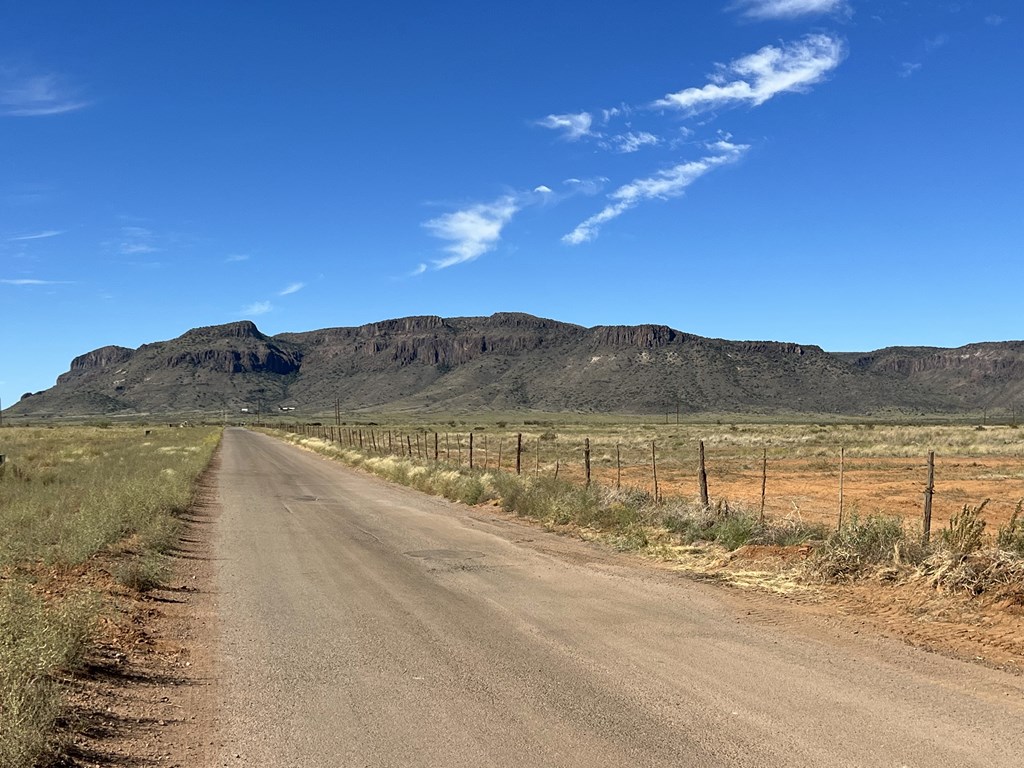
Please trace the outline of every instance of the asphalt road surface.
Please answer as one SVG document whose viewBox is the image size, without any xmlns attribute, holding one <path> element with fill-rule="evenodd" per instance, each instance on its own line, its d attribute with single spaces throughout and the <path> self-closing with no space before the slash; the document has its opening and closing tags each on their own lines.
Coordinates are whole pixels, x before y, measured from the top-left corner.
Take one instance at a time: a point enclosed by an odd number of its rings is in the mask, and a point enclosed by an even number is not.
<svg viewBox="0 0 1024 768">
<path fill-rule="evenodd" d="M 1024 684 L 1009 674 L 923 652 L 843 625 L 806 617 L 788 601 L 702 584 L 622 556 L 478 509 L 455 505 L 380 481 L 264 435 L 229 428 L 224 438 L 218 487 L 221 506 L 215 545 L 219 625 L 219 764 L 257 766 L 815 766 L 1024 766 Z"/>
</svg>

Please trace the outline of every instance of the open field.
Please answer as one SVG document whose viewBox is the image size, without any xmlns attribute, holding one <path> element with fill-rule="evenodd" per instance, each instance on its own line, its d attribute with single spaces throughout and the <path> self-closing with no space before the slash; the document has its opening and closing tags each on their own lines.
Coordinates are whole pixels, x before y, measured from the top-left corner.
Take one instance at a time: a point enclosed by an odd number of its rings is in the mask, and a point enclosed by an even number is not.
<svg viewBox="0 0 1024 768">
<path fill-rule="evenodd" d="M 517 434 L 523 434 L 522 472 L 552 475 L 584 482 L 584 440 L 590 439 L 592 480 L 604 486 L 642 489 L 653 494 L 652 442 L 657 463 L 659 494 L 690 499 L 698 497 L 698 443 L 704 440 L 710 499 L 760 509 L 763 460 L 767 453 L 766 516 L 835 525 L 838 521 L 840 494 L 840 455 L 843 451 L 843 514 L 900 516 L 911 525 L 920 524 L 929 450 L 936 452 L 933 530 L 940 528 L 965 505 L 975 506 L 989 498 L 984 514 L 992 530 L 1008 521 L 1024 492 L 1024 430 L 1008 425 L 766 424 L 676 424 L 610 423 L 594 419 L 558 421 L 554 417 L 516 422 L 464 416 L 451 420 L 413 424 L 376 419 L 334 426 L 335 436 L 356 441 L 361 430 L 367 450 L 389 451 L 400 453 L 411 444 L 414 457 L 432 458 L 437 431 L 439 457 L 448 463 L 469 466 L 469 431 L 474 433 L 474 465 L 478 468 L 497 468 L 514 469 Z"/>
<path fill-rule="evenodd" d="M 95 641 L 106 631 L 116 632 L 119 595 L 138 593 L 159 584 L 166 567 L 166 554 L 178 544 L 179 516 L 192 502 L 196 480 L 207 466 L 220 437 L 217 429 L 59 427 L 51 428 L 6 428 L 0 431 L 0 452 L 6 457 L 0 468 L 0 767 L 33 765 L 41 756 L 60 749 L 57 725 L 65 710 L 64 684 L 87 658 Z"/>
</svg>

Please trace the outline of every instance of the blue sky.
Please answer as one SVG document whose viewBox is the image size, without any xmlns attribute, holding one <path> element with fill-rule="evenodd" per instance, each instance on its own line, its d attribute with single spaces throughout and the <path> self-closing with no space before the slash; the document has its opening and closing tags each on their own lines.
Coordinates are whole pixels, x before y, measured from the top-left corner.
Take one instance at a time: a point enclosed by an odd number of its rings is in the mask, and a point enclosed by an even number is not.
<svg viewBox="0 0 1024 768">
<path fill-rule="evenodd" d="M 701 3 L 635 2 L 398 3 L 58 2 L 1 1 L 0 10 L 0 313 L 3 318 L 0 397 L 8 406 L 25 392 L 48 388 L 74 356 L 108 343 L 131 346 L 174 337 L 192 327 L 251 318 L 267 333 L 352 325 L 416 313 L 452 316 L 522 311 L 585 325 L 659 323 L 705 336 L 796 341 L 838 351 L 1023 338 L 1020 317 L 1024 231 L 1024 7 L 1009 0 L 877 2 L 866 0 L 743 0 Z"/>
</svg>

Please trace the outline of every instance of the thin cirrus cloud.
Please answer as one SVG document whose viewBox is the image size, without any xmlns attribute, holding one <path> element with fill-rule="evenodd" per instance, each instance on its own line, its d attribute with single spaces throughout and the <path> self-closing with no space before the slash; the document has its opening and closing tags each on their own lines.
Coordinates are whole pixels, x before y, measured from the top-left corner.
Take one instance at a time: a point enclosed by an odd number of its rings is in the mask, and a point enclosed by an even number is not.
<svg viewBox="0 0 1024 768">
<path fill-rule="evenodd" d="M 75 111 L 86 107 L 90 103 L 76 97 L 72 89 L 65 84 L 61 78 L 54 74 L 25 74 L 15 69 L 0 66 L 0 115 L 16 117 L 27 117 L 55 115 Z"/>
<path fill-rule="evenodd" d="M 740 0 L 729 7 L 733 10 L 737 10 L 745 17 L 755 19 L 786 19 L 809 15 L 835 14 L 839 13 L 850 14 L 850 8 L 846 0 Z"/>
<path fill-rule="evenodd" d="M 517 195 L 507 195 L 489 203 L 480 203 L 428 220 L 423 225 L 432 235 L 449 243 L 444 249 L 449 256 L 433 261 L 434 269 L 442 269 L 473 260 L 493 249 L 500 240 L 502 230 L 522 207 Z"/>
<path fill-rule="evenodd" d="M 636 179 L 608 194 L 611 202 L 599 212 L 585 220 L 561 239 L 568 245 L 577 245 L 596 239 L 601 226 L 645 201 L 656 199 L 666 200 L 680 196 L 689 185 L 715 168 L 735 162 L 749 149 L 749 145 L 734 144 L 723 138 L 708 147 L 718 152 L 695 161 L 685 162 L 661 171 L 652 177 Z"/>
<path fill-rule="evenodd" d="M 838 38 L 825 34 L 810 34 L 799 40 L 780 47 L 768 45 L 755 52 L 718 67 L 718 71 L 709 77 L 710 82 L 700 87 L 692 87 L 670 94 L 655 102 L 653 106 L 678 109 L 694 114 L 718 107 L 745 103 L 755 106 L 760 106 L 778 94 L 789 92 L 801 92 L 820 82 L 842 62 L 846 48 Z"/>
<path fill-rule="evenodd" d="M 559 130 L 563 132 L 563 138 L 570 141 L 575 141 L 591 134 L 591 129 L 593 122 L 593 116 L 587 112 L 579 112 L 581 113 L 551 114 L 540 120 L 536 121 L 537 125 L 554 130 Z"/>
<path fill-rule="evenodd" d="M 16 286 L 43 286 L 50 285 L 69 284 L 69 281 L 59 281 L 23 278 L 21 279 L 0 279 L 0 284 Z"/>
<path fill-rule="evenodd" d="M 658 136 L 646 131 L 630 131 L 624 134 L 614 136 L 604 142 L 606 147 L 623 154 L 629 154 L 637 152 L 646 146 L 658 146 L 662 141 Z"/>
<path fill-rule="evenodd" d="M 260 302 L 253 302 L 242 309 L 242 316 L 257 316 L 269 313 L 273 308 L 272 304 L 268 301 L 264 301 Z"/>
<path fill-rule="evenodd" d="M 7 241 L 14 242 L 28 241 L 51 238 L 63 234 L 63 231 L 57 230 L 47 230 L 41 232 L 23 235 L 9 237 Z"/>
<path fill-rule="evenodd" d="M 301 290 L 305 287 L 305 283 L 299 282 L 295 282 L 290 284 L 278 293 L 279 296 L 285 296 L 296 293 Z"/>
</svg>

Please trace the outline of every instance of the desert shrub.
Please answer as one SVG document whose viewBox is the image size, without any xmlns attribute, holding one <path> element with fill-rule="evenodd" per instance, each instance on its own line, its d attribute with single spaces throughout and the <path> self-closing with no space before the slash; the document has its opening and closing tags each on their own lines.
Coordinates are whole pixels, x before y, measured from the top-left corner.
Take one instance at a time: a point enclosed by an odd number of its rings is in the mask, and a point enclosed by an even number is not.
<svg viewBox="0 0 1024 768">
<path fill-rule="evenodd" d="M 1019 556 L 1024 556 L 1024 516 L 1022 516 L 1022 507 L 1024 500 L 1020 500 L 1017 504 L 1008 524 L 998 529 L 996 543 L 998 548 L 1011 552 Z"/>
<path fill-rule="evenodd" d="M 941 537 L 942 544 L 951 552 L 962 555 L 974 552 L 981 548 L 986 524 L 980 515 L 989 501 L 987 499 L 975 508 L 965 504 L 960 512 L 951 516 L 948 526 L 942 530 Z"/>
<path fill-rule="evenodd" d="M 869 516 L 865 519 L 853 514 L 840 528 L 829 536 L 821 547 L 817 548 L 811 560 L 811 568 L 825 578 L 831 580 L 844 580 L 860 576 L 871 567 L 893 562 L 899 556 L 906 539 L 906 535 L 901 518 L 885 516 Z"/>
<path fill-rule="evenodd" d="M 118 562 L 113 569 L 113 575 L 116 581 L 124 586 L 139 592 L 147 592 L 158 588 L 165 582 L 168 572 L 167 563 L 161 555 L 155 552 L 144 552 Z"/>
<path fill-rule="evenodd" d="M 1024 561 L 1014 554 L 1000 549 L 986 549 L 967 554 L 946 550 L 935 551 L 921 563 L 919 570 L 933 587 L 975 596 L 983 594 L 992 594 L 1001 599 L 1009 599 L 1017 605 L 1024 604 Z"/>
<path fill-rule="evenodd" d="M 16 768 L 37 764 L 43 756 L 55 750 L 55 725 L 61 713 L 62 701 L 58 677 L 81 663 L 89 641 L 96 609 L 96 601 L 87 595 L 75 595 L 47 605 L 27 584 L 12 581 L 5 584 L 0 592 L 0 726 L 0 768 Z"/>
</svg>

